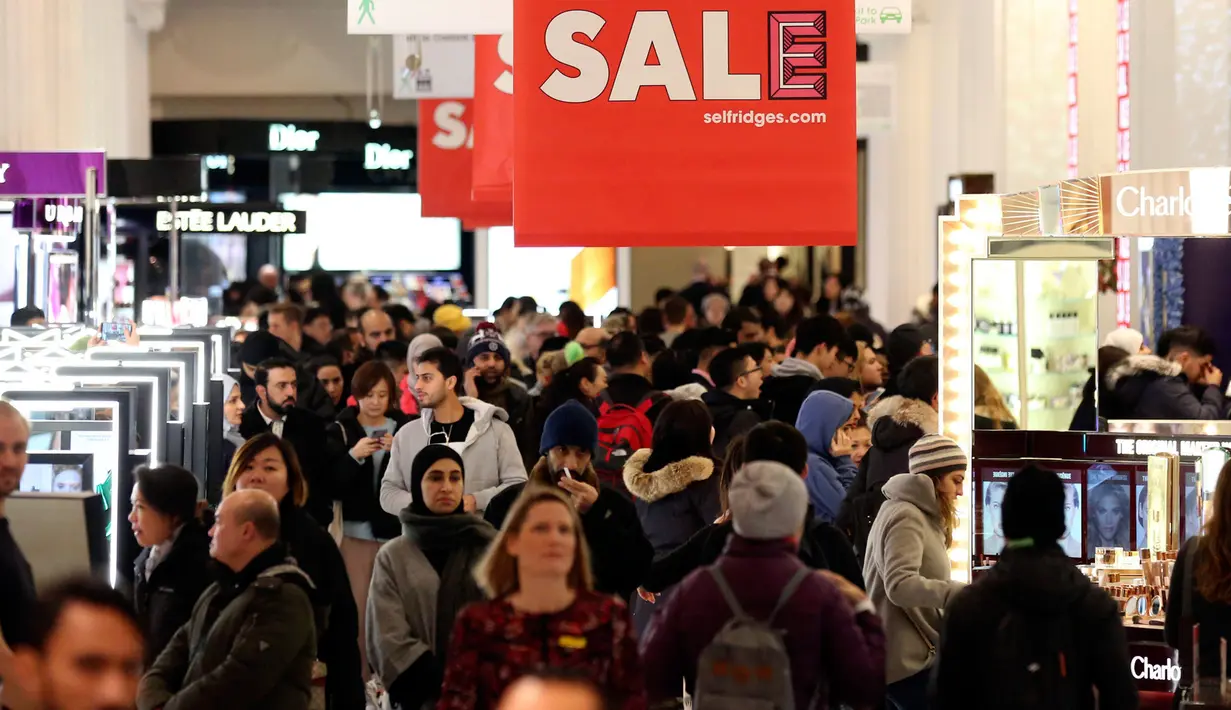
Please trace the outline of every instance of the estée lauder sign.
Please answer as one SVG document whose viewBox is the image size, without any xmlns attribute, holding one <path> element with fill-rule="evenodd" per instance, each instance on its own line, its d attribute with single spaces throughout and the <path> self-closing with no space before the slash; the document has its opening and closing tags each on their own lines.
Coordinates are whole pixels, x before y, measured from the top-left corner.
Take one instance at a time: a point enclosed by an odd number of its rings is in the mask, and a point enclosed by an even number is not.
<svg viewBox="0 0 1231 710">
<path fill-rule="evenodd" d="M 1231 232 L 1231 168 L 1198 168 L 1186 170 L 1162 170 L 1103 175 L 1098 180 L 1100 231 L 1103 235 L 1134 236 L 1226 235 Z"/>
</svg>

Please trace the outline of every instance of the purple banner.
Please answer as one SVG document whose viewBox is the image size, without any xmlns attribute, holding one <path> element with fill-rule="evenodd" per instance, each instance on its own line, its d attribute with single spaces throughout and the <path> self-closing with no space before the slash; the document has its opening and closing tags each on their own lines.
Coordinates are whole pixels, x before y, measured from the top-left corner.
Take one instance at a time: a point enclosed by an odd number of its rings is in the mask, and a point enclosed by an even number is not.
<svg viewBox="0 0 1231 710">
<path fill-rule="evenodd" d="M 84 197 L 86 193 L 86 169 L 96 168 L 96 193 L 104 196 L 106 189 L 106 160 L 104 151 L 93 152 L 32 152 L 24 153 L 0 152 L 0 197 L 45 196 Z"/>
</svg>

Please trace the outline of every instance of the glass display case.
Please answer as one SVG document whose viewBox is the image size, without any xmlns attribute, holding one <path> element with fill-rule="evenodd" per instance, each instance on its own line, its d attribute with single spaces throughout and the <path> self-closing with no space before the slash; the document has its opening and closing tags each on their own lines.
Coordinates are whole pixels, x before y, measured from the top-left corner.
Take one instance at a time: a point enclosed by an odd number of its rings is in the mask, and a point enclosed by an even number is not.
<svg viewBox="0 0 1231 710">
<path fill-rule="evenodd" d="M 1067 430 L 1082 396 L 1082 390 L 1097 359 L 1097 263 L 1091 262 L 1023 261 L 976 261 L 973 266 L 973 330 L 974 363 L 985 373 L 1020 429 Z M 975 380 L 976 414 L 984 414 L 983 407 L 987 395 Z"/>
</svg>

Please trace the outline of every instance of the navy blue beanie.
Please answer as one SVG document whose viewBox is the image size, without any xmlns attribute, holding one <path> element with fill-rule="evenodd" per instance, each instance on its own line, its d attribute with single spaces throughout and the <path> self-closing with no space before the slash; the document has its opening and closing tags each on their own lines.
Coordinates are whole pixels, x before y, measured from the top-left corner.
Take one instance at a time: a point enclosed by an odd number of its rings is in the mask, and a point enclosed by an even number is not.
<svg viewBox="0 0 1231 710">
<path fill-rule="evenodd" d="M 585 406 L 575 400 L 568 400 L 553 411 L 546 419 L 540 444 L 540 454 L 544 455 L 556 446 L 577 446 L 592 452 L 597 448 L 598 438 L 598 426 L 596 418 Z"/>
</svg>

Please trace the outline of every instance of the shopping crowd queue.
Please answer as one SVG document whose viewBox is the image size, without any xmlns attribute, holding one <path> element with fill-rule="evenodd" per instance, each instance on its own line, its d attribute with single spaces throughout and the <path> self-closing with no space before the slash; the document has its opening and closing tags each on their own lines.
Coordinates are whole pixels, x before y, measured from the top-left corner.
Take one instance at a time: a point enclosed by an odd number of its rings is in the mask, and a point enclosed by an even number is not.
<svg viewBox="0 0 1231 710">
<path fill-rule="evenodd" d="M 29 426 L 8 403 L 0 403 L 0 664 L 5 706 L 21 710 L 205 710 L 583 708 L 698 708 L 1096 708 L 1137 708 L 1123 630 L 1110 597 L 1082 577 L 1056 543 L 1064 534 L 1064 490 L 1055 473 L 1032 466 L 1009 480 L 1002 506 L 1007 549 L 996 568 L 970 587 L 950 579 L 950 546 L 969 461 L 956 443 L 937 434 L 938 363 L 934 355 L 935 309 L 888 333 L 830 283 L 814 312 L 773 270 L 758 274 L 736 306 L 701 279 L 639 314 L 620 309 L 596 329 L 571 302 L 556 316 L 541 312 L 532 299 L 508 300 L 490 322 L 474 324 L 452 303 L 419 312 L 374 301 L 361 312 L 346 310 L 328 280 L 311 280 L 312 308 L 274 302 L 237 349 L 242 372 L 224 391 L 229 469 L 212 511 L 199 504 L 197 476 L 173 466 L 141 469 L 133 489 L 130 529 L 143 551 L 122 589 L 71 579 L 36 595 L 30 571 L 3 518 L 3 504 L 24 470 Z M 1231 626 L 1231 494 L 1220 481 L 1210 535 L 1185 550 L 1205 624 Z M 1140 398 L 1163 397 L 1160 384 L 1146 384 Z"/>
</svg>

